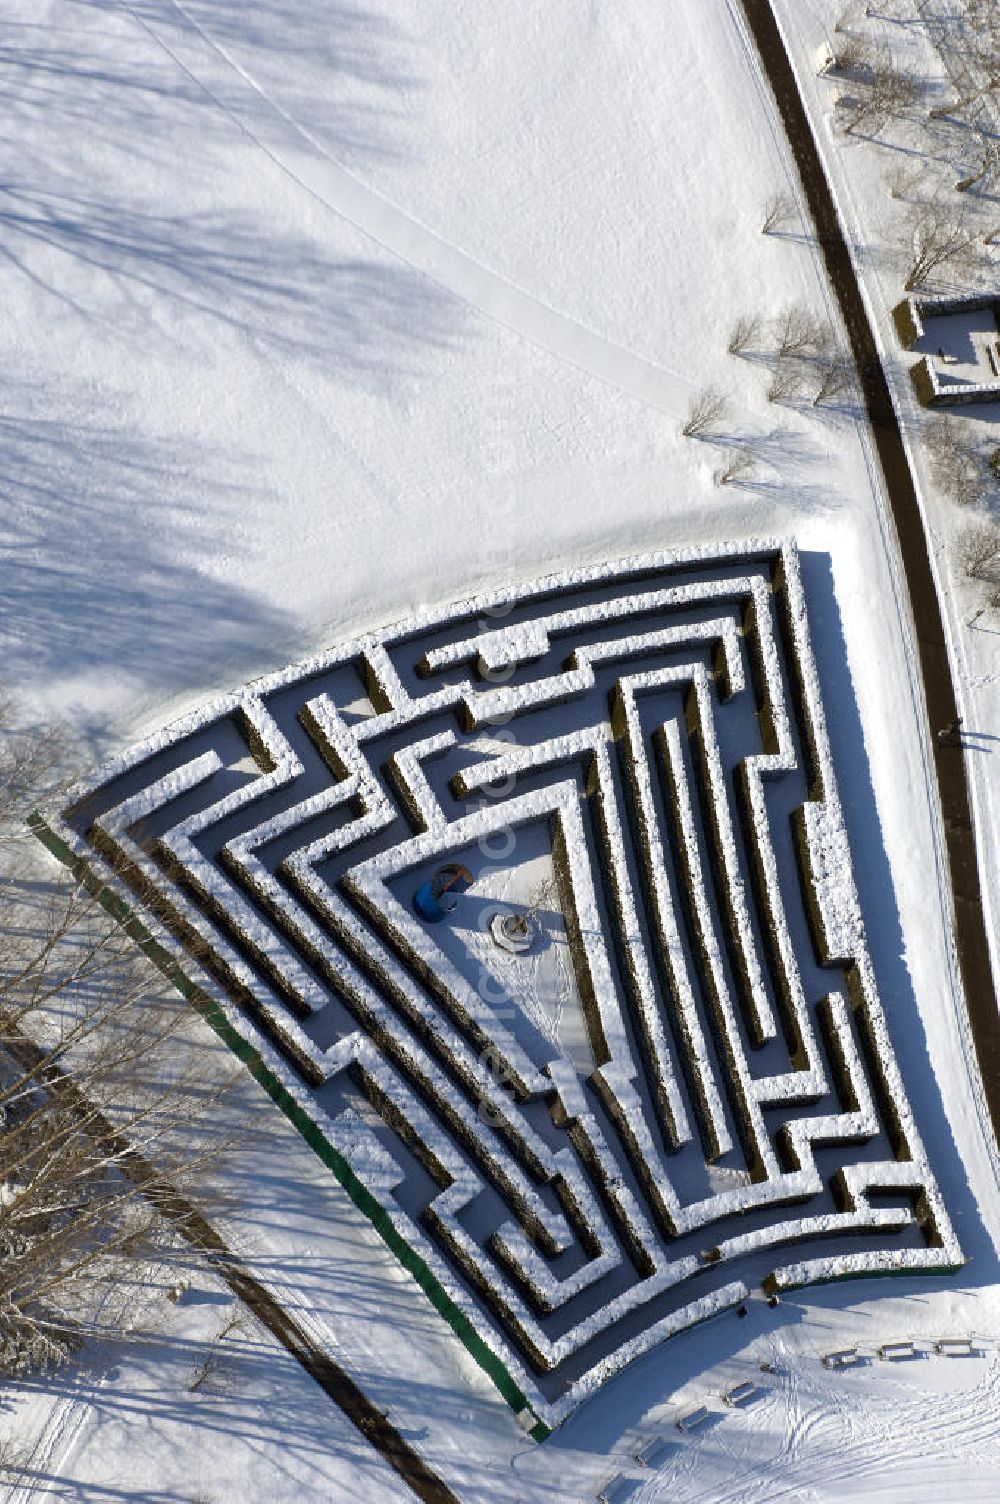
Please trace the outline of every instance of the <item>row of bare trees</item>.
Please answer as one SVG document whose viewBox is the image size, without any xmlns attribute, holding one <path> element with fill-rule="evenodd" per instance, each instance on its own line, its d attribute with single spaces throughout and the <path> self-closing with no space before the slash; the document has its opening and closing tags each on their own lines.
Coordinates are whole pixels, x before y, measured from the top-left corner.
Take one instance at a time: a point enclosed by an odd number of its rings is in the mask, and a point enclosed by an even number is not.
<svg viewBox="0 0 1000 1504">
<path fill-rule="evenodd" d="M 771 332 L 775 356 L 767 396 L 771 402 L 790 401 L 809 397 L 814 407 L 845 393 L 851 386 L 853 369 L 850 357 L 836 339 L 829 324 L 811 313 L 804 304 L 788 305 L 774 322 Z M 738 330 L 731 330 L 730 347 Z"/>
<path fill-rule="evenodd" d="M 948 97 L 923 112 L 914 108 L 920 92 L 916 81 L 897 71 L 887 50 L 863 32 L 868 10 L 855 3 L 844 10 L 836 24 L 832 68 L 851 83 L 836 104 L 846 132 L 878 138 L 890 122 L 906 123 L 915 130 L 919 156 L 910 152 L 889 170 L 886 180 L 890 197 L 903 203 L 901 262 L 906 290 L 914 291 L 943 276 L 973 286 L 984 270 L 983 246 L 996 238 L 995 225 L 985 217 L 985 207 L 1000 178 L 1000 149 L 996 129 L 1000 114 L 1000 36 L 996 0 L 953 0 L 946 13 L 938 11 L 930 18 L 939 29 L 934 39 L 961 62 Z M 985 449 L 967 420 L 937 414 L 926 421 L 922 434 L 931 476 L 938 490 L 957 506 L 975 513 L 956 533 L 957 562 L 965 576 L 979 586 L 983 608 L 1000 609 L 1000 527 L 991 512 L 1000 475 L 1000 448 Z M 933 141 L 944 132 L 948 140 L 941 164 L 926 159 L 940 154 Z M 955 182 L 953 175 L 956 155 L 968 166 Z M 917 16 L 925 18 L 925 6 L 917 4 Z"/>
<path fill-rule="evenodd" d="M 88 1334 L 114 1326 L 124 1309 L 120 1294 L 154 1262 L 176 1254 L 173 1232 L 155 1209 L 156 1190 L 199 1194 L 228 1144 L 203 1108 L 232 1086 L 234 1069 L 197 1045 L 189 1012 L 92 895 L 71 882 L 56 882 L 24 830 L 24 814 L 58 787 L 66 739 L 59 731 L 39 732 L 23 725 L 14 703 L 0 701 L 0 1198 L 0 1372 L 23 1373 L 68 1360 Z"/>
<path fill-rule="evenodd" d="M 922 286 L 939 270 L 947 269 L 967 276 L 976 269 L 980 258 L 981 226 L 963 205 L 938 190 L 933 195 L 908 202 L 904 219 L 901 258 L 907 291 Z M 764 202 L 762 233 L 778 235 L 798 221 L 798 208 L 788 194 L 775 193 Z M 888 175 L 890 196 L 905 199 L 924 175 L 905 163 Z M 1000 166 L 1000 146 L 993 142 L 990 147 L 990 160 Z M 979 179 L 968 179 L 956 187 L 967 188 Z"/>
<path fill-rule="evenodd" d="M 726 393 L 718 386 L 704 386 L 692 398 L 682 432 L 687 437 L 717 437 L 731 412 L 731 403 Z M 757 458 L 750 444 L 737 444 L 727 451 L 721 468 L 716 473 L 715 478 L 717 485 L 725 485 L 740 480 L 749 480 L 756 470 Z"/>
<path fill-rule="evenodd" d="M 893 164 L 886 175 L 890 198 L 908 202 L 901 228 L 900 258 L 908 291 L 923 286 L 938 272 L 966 278 L 982 266 L 981 243 L 991 239 L 996 227 L 982 223 L 983 210 L 953 196 L 992 185 L 1000 175 L 1000 149 L 992 125 L 984 125 L 981 108 L 988 101 L 994 120 L 1000 108 L 1000 33 L 992 0 L 984 9 L 974 0 L 956 0 L 950 24 L 961 28 L 963 53 L 969 84 L 959 98 L 921 111 L 916 106 L 922 89 L 918 81 L 897 68 L 887 47 L 863 31 L 869 8 L 847 6 L 836 23 L 829 71 L 846 84 L 836 101 L 837 116 L 846 134 L 880 139 L 890 124 L 905 125 L 922 137 L 929 121 L 953 119 L 968 138 L 962 149 L 970 164 L 963 176 L 947 185 L 938 180 L 942 173 L 911 156 Z"/>
<path fill-rule="evenodd" d="M 854 368 L 850 354 L 837 339 L 831 326 L 800 302 L 786 306 L 774 319 L 768 321 L 755 314 L 739 315 L 730 327 L 726 346 L 731 355 L 758 360 L 768 371 L 767 397 L 772 402 L 808 401 L 815 407 L 853 390 Z M 688 437 L 720 439 L 732 412 L 731 400 L 723 389 L 715 384 L 702 387 L 693 395 L 681 432 Z M 714 478 L 720 486 L 751 479 L 758 460 L 751 443 L 734 442 Z M 785 213 L 779 204 L 771 223 L 776 225 Z"/>
</svg>

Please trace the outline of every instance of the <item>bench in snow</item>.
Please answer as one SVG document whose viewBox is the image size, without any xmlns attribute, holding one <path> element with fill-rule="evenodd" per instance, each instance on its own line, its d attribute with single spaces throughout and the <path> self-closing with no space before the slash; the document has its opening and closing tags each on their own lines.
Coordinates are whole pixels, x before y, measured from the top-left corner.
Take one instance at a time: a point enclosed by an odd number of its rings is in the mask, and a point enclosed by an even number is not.
<svg viewBox="0 0 1000 1504">
<path fill-rule="evenodd" d="M 861 1361 L 856 1347 L 847 1347 L 842 1349 L 834 1350 L 823 1355 L 821 1361 L 826 1368 L 841 1368 L 857 1365 Z"/>
<path fill-rule="evenodd" d="M 881 1344 L 877 1350 L 879 1358 L 889 1360 L 909 1359 L 918 1356 L 913 1342 L 909 1340 L 895 1341 Z"/>
<path fill-rule="evenodd" d="M 680 1416 L 675 1422 L 677 1429 L 683 1432 L 689 1432 L 697 1429 L 703 1425 L 710 1419 L 712 1412 L 705 1406 L 701 1406 Z"/>
<path fill-rule="evenodd" d="M 949 1337 L 936 1340 L 934 1344 L 935 1354 L 952 1357 L 970 1356 L 975 1354 L 974 1340 L 970 1337 Z"/>
<path fill-rule="evenodd" d="M 663 1437 L 654 1436 L 635 1452 L 635 1461 L 642 1467 L 653 1469 L 659 1467 L 666 1459 L 672 1450 L 671 1443 Z"/>
<path fill-rule="evenodd" d="M 724 1393 L 722 1397 L 725 1403 L 732 1407 L 739 1407 L 750 1403 L 763 1393 L 762 1389 L 748 1379 L 739 1383 Z"/>
<path fill-rule="evenodd" d="M 596 1497 L 598 1504 L 622 1504 L 636 1491 L 636 1482 L 620 1472 L 602 1485 Z"/>
</svg>

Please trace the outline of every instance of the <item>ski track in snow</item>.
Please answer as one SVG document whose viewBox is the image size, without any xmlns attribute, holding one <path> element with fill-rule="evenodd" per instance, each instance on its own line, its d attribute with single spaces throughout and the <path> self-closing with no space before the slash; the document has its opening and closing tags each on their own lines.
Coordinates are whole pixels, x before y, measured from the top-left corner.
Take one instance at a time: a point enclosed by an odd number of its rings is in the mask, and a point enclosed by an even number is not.
<svg viewBox="0 0 1000 1504">
<path fill-rule="evenodd" d="M 636 1504 L 755 1504 L 804 1504 L 812 1499 L 828 1504 L 841 1489 L 863 1483 L 865 1499 L 900 1499 L 898 1469 L 914 1456 L 951 1458 L 970 1467 L 996 1448 L 1000 1432 L 1000 1360 L 995 1357 L 978 1383 L 963 1392 L 928 1393 L 913 1384 L 912 1398 L 880 1392 L 867 1385 L 859 1391 L 849 1387 L 850 1379 L 833 1379 L 792 1366 L 769 1399 L 740 1414 L 744 1435 L 729 1437 L 729 1416 L 679 1452 L 673 1462 L 636 1493 Z M 745 1429 L 781 1434 L 771 1459 L 759 1458 L 743 1484 L 733 1482 L 742 1469 L 746 1474 Z M 720 1493 L 719 1455 L 731 1458 L 724 1494 Z M 973 1490 L 969 1497 L 984 1499 L 991 1495 Z M 702 1475 L 713 1480 L 704 1487 L 699 1481 Z M 981 1479 L 989 1488 L 994 1480 L 988 1476 Z"/>
<path fill-rule="evenodd" d="M 519 286 L 443 238 L 404 209 L 353 175 L 175 0 L 165 2 L 189 30 L 280 119 L 287 123 L 309 149 L 310 157 L 296 167 L 234 111 L 127 0 L 118 0 L 119 7 L 185 73 L 268 159 L 316 201 L 345 220 L 385 250 L 470 307 L 567 364 L 634 399 L 675 418 L 683 416 L 696 384 L 680 373 L 652 363 L 608 339 Z M 314 153 L 322 158 L 321 185 L 308 179 L 318 175 Z"/>
<path fill-rule="evenodd" d="M 82 1435 L 86 1424 L 91 1421 L 99 1391 L 116 1376 L 113 1363 L 88 1377 L 85 1370 L 75 1389 L 58 1399 L 49 1413 L 28 1454 L 18 1466 L 24 1480 L 13 1486 L 4 1504 L 30 1504 L 42 1494 L 48 1495 L 60 1488 L 60 1476 Z M 96 1324 L 107 1318 L 109 1326 L 124 1320 L 124 1330 L 129 1330 L 138 1301 L 134 1293 L 125 1295 L 119 1318 L 106 1317 L 109 1305 L 120 1300 L 119 1290 L 112 1286 L 102 1297 L 94 1316 Z M 136 1290 L 147 1284 L 148 1280 L 136 1281 Z"/>
<path fill-rule="evenodd" d="M 73 1444 L 89 1413 L 91 1394 L 82 1394 L 61 1399 L 53 1408 L 33 1447 L 20 1466 L 24 1471 L 24 1480 L 13 1487 L 8 1497 L 7 1504 L 28 1504 L 42 1493 L 50 1493 L 52 1489 L 40 1480 L 47 1472 L 54 1481 L 68 1456 Z"/>
</svg>

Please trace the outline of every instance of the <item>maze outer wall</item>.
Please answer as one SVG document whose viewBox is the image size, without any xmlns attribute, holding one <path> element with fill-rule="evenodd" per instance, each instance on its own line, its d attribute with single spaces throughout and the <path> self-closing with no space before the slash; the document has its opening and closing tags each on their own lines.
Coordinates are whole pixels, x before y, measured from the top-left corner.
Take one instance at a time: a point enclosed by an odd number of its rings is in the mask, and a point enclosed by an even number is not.
<svg viewBox="0 0 1000 1504">
<path fill-rule="evenodd" d="M 42 835 L 139 914 L 158 947 L 342 1181 L 517 1410 L 527 1406 L 540 1437 L 634 1356 L 764 1286 L 769 1291 L 853 1275 L 954 1270 L 963 1260 L 906 1099 L 868 951 L 826 733 L 795 550 L 766 541 L 718 552 L 646 557 L 559 577 L 360 639 L 215 702 L 130 751 L 74 790 Z M 445 862 L 464 863 L 475 879 L 443 925 L 426 924 L 411 907 L 414 891 Z M 491 941 L 492 917 L 527 909 L 534 923 L 532 950 L 513 958 Z"/>
</svg>

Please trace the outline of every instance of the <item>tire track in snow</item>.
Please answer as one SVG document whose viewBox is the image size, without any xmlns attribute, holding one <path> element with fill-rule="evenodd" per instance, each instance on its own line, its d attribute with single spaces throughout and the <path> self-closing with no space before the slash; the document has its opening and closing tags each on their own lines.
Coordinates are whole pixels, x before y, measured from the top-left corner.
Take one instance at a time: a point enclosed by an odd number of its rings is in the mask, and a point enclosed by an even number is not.
<svg viewBox="0 0 1000 1504">
<path fill-rule="evenodd" d="M 855 1383 L 855 1376 L 790 1364 L 769 1391 L 767 1400 L 740 1414 L 741 1424 L 762 1438 L 771 1433 L 779 1438 L 772 1456 L 749 1459 L 746 1430 L 730 1432 L 731 1416 L 682 1447 L 660 1472 L 641 1487 L 636 1504 L 802 1504 L 809 1499 L 835 1499 L 837 1488 L 864 1479 L 867 1498 L 899 1499 L 891 1485 L 897 1464 L 925 1459 L 931 1469 L 935 1459 L 952 1460 L 972 1469 L 983 1457 L 996 1454 L 1000 1432 L 1000 1359 L 995 1357 L 979 1380 L 965 1390 L 928 1393 L 915 1378 L 909 1384 L 897 1368 L 892 1375 L 903 1391 L 885 1394 Z M 995 1471 L 985 1480 L 991 1487 L 998 1481 Z"/>
<path fill-rule="evenodd" d="M 186 28 L 281 122 L 290 127 L 308 149 L 293 167 L 285 158 L 288 146 L 266 139 L 256 121 L 253 129 L 233 107 L 222 100 L 200 74 L 127 0 L 118 0 L 119 7 L 275 165 L 321 206 L 343 218 L 394 257 L 470 307 L 573 368 L 673 418 L 683 417 L 696 384 L 681 374 L 652 363 L 555 308 L 465 252 L 350 172 L 175 0 L 164 0 Z"/>
</svg>

